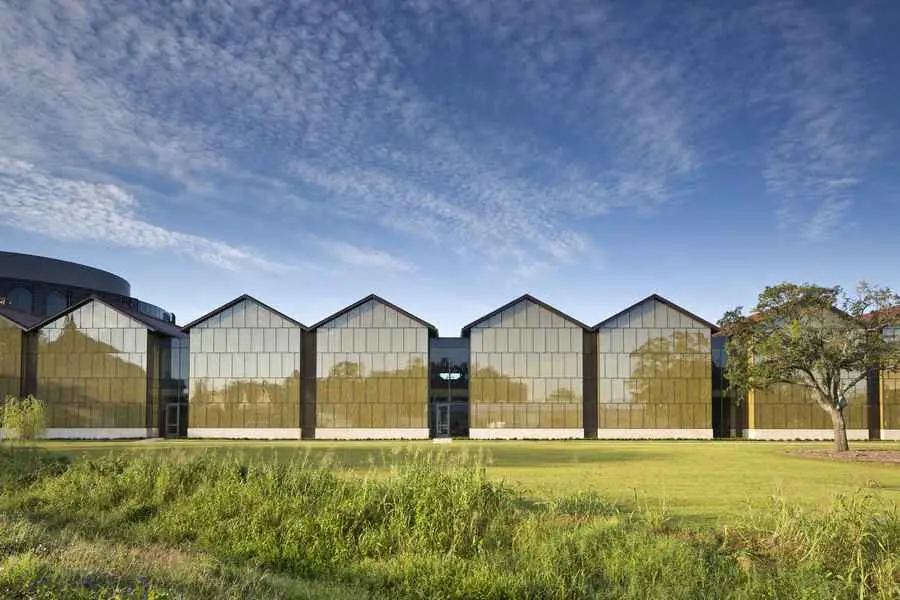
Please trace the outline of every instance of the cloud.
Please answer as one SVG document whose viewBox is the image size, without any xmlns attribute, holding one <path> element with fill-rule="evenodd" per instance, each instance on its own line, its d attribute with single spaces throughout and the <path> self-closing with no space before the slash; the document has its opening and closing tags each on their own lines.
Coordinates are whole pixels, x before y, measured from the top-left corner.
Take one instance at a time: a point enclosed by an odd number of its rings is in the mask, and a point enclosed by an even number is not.
<svg viewBox="0 0 900 600">
<path fill-rule="evenodd" d="M 164 192 L 159 202 L 210 206 L 239 213 L 265 204 L 271 214 L 311 210 L 325 220 L 355 223 L 362 218 L 437 247 L 451 247 L 470 258 L 527 272 L 534 266 L 572 262 L 590 249 L 587 221 L 624 209 L 651 210 L 668 202 L 685 177 L 704 164 L 692 135 L 697 119 L 688 68 L 673 54 L 636 42 L 642 29 L 600 3 L 580 2 L 563 12 L 538 1 L 481 3 L 429 0 L 403 5 L 379 2 L 366 7 L 308 0 L 276 5 L 259 1 L 227 1 L 154 3 L 102 0 L 88 2 L 35 0 L 0 14 L 1 89 L 0 140 L 9 156 L 60 171 L 79 169 L 101 175 L 140 198 L 136 185 L 177 185 L 179 193 Z M 266 203 L 240 204 L 258 179 L 272 182 Z M 304 184 L 316 189 L 314 198 L 289 191 Z"/>
<path fill-rule="evenodd" d="M 347 266 L 380 271 L 403 273 L 409 273 L 417 270 L 416 266 L 385 251 L 361 247 L 344 241 L 313 237 L 313 243 L 325 256 Z"/>
<path fill-rule="evenodd" d="M 230 270 L 249 268 L 271 270 L 285 270 L 287 266 L 266 260 L 251 250 L 234 246 L 200 236 L 170 230 L 148 222 L 139 216 L 140 206 L 137 200 L 125 190 L 114 185 L 61 178 L 40 171 L 29 163 L 0 158 L 0 215 L 8 226 L 61 240 L 96 243 L 139 250 L 164 251 L 186 255 L 196 260 Z"/>
<path fill-rule="evenodd" d="M 769 115 L 779 126 L 768 146 L 763 174 L 768 190 L 778 204 L 777 212 L 782 226 L 797 231 L 803 239 L 810 241 L 824 240 L 846 225 L 852 209 L 852 194 L 861 182 L 875 151 L 872 126 L 866 121 L 865 89 L 862 70 L 836 35 L 844 24 L 831 22 L 824 14 L 787 1 L 759 8 L 760 20 L 770 28 L 777 51 L 771 62 L 773 69 L 762 81 L 762 103 L 774 109 Z"/>
</svg>

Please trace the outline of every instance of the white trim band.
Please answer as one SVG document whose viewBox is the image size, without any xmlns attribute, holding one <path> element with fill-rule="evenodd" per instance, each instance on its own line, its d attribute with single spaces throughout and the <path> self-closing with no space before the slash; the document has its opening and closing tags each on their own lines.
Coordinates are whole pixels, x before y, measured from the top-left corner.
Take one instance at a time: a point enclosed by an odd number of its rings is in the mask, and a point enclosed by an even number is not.
<svg viewBox="0 0 900 600">
<path fill-rule="evenodd" d="M 882 429 L 880 433 L 880 440 L 900 441 L 900 429 Z"/>
<path fill-rule="evenodd" d="M 745 438 L 753 440 L 788 441 L 795 440 L 834 440 L 834 433 L 832 429 L 745 429 Z M 869 433 L 867 429 L 848 429 L 847 434 L 848 440 L 864 441 L 869 439 Z"/>
<path fill-rule="evenodd" d="M 44 437 L 47 439 L 140 439 L 153 437 L 157 437 L 156 429 L 140 428 L 86 428 L 47 428 Z"/>
<path fill-rule="evenodd" d="M 469 439 L 492 440 L 531 439 L 542 439 L 546 440 L 559 439 L 584 439 L 584 428 L 470 428 L 469 433 Z"/>
<path fill-rule="evenodd" d="M 301 435 L 301 428 L 188 428 L 187 436 L 189 438 L 226 439 L 250 439 L 259 440 L 300 439 Z"/>
<path fill-rule="evenodd" d="M 315 439 L 326 440 L 378 440 L 401 439 L 408 440 L 429 439 L 430 433 L 428 428 L 315 428 Z"/>
<path fill-rule="evenodd" d="M 601 428 L 597 430 L 597 439 L 649 440 L 684 439 L 713 439 L 713 429 L 607 429 Z"/>
</svg>

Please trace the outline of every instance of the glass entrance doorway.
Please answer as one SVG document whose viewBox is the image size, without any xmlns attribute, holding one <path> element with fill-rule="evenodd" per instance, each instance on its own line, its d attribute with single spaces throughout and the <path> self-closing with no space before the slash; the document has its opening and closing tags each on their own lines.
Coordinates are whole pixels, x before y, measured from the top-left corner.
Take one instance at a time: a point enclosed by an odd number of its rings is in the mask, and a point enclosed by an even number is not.
<svg viewBox="0 0 900 600">
<path fill-rule="evenodd" d="M 469 437 L 469 416 L 468 361 L 469 347 L 467 338 L 431 338 L 429 349 L 429 427 L 432 438 Z"/>
<path fill-rule="evenodd" d="M 439 438 L 446 438 L 451 436 L 450 429 L 450 403 L 446 402 L 438 402 L 433 405 L 435 426 L 434 429 L 434 437 Z"/>
<path fill-rule="evenodd" d="M 186 403 L 173 403 L 167 403 L 164 413 L 163 434 L 164 437 L 186 437 L 187 433 L 187 413 L 188 407 Z"/>
</svg>

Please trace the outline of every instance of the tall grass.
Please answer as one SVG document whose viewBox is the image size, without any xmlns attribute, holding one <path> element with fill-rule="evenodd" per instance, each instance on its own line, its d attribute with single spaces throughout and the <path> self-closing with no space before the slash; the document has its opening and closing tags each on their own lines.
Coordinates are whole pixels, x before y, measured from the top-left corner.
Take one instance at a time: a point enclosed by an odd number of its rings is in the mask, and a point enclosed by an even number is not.
<svg viewBox="0 0 900 600">
<path fill-rule="evenodd" d="M 543 500 L 525 497 L 521 491 L 487 477 L 481 458 L 420 451 L 383 457 L 392 468 L 346 473 L 308 454 L 289 461 L 206 454 L 128 454 L 76 461 L 69 465 L 34 466 L 35 477 L 8 477 L 0 503 L 3 512 L 90 540 L 122 545 L 136 542 L 203 553 L 226 566 L 296 578 L 350 585 L 390 598 L 893 598 L 900 597 L 900 519 L 896 510 L 879 506 L 865 495 L 842 498 L 824 513 L 804 513 L 785 504 L 749 514 L 738 527 L 697 532 L 679 529 L 658 507 L 618 506 L 591 492 Z"/>
</svg>

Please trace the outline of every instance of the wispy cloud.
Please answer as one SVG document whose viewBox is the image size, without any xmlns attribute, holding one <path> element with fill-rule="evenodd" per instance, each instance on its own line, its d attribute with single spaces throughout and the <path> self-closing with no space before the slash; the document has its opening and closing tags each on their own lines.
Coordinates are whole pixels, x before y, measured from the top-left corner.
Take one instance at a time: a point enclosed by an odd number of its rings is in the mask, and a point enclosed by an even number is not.
<svg viewBox="0 0 900 600">
<path fill-rule="evenodd" d="M 60 169 L 93 169 L 139 195 L 134 182 L 167 181 L 183 190 L 166 202 L 211 202 L 221 211 L 230 199 L 219 190 L 260 176 L 277 183 L 273 210 L 291 211 L 301 196 L 280 191 L 309 182 L 318 195 L 298 201 L 307 210 L 313 201 L 323 219 L 374 218 L 382 227 L 467 252 L 486 263 L 508 264 L 526 273 L 535 264 L 557 264 L 581 256 L 590 245 L 583 221 L 623 208 L 648 209 L 666 202 L 681 178 L 703 164 L 691 137 L 694 117 L 685 69 L 672 54 L 633 44 L 635 32 L 602 3 L 582 2 L 566 11 L 549 10 L 545 2 L 502 0 L 489 5 L 428 0 L 406 6 L 379 4 L 366 8 L 307 0 L 277 6 L 259 1 L 145 3 L 93 0 L 89 6 L 70 1 L 36 0 L 0 14 L 0 88 L 6 90 L 0 115 L 0 141 L 10 157 Z M 458 86 L 443 76 L 448 67 L 462 77 Z M 507 121 L 503 117 L 520 112 L 526 121 Z M 559 140 L 573 139 L 577 151 Z"/>
<path fill-rule="evenodd" d="M 451 248 L 469 262 L 531 277 L 597 253 L 604 219 L 625 211 L 651 215 L 674 200 L 691 200 L 694 182 L 719 160 L 711 131 L 735 113 L 755 121 L 762 106 L 778 125 L 760 134 L 765 150 L 764 178 L 786 224 L 801 224 L 808 239 L 828 235 L 847 214 L 850 194 L 863 179 L 867 124 L 860 120 L 859 71 L 834 38 L 833 25 L 811 8 L 768 2 L 753 10 L 700 2 L 673 14 L 670 3 L 647 0 L 639 8 L 603 0 L 572 0 L 564 10 L 541 0 L 365 2 L 229 0 L 146 2 L 134 0 L 34 0 L 5 6 L 0 17 L 0 139 L 5 157 L 28 163 L 52 181 L 117 190 L 133 204 L 116 199 L 114 213 L 155 228 L 137 215 L 141 205 L 188 215 L 219 214 L 224 248 L 239 247 L 244 223 L 251 218 L 285 236 L 288 228 L 349 232 L 327 251 L 334 260 L 380 262 L 385 268 L 403 272 L 408 247 Z M 776 48 L 764 66 L 750 69 L 727 60 L 735 46 Z M 383 254 L 353 251 L 352 231 L 373 229 L 396 246 L 378 246 Z M 110 193 L 80 199 L 110 212 Z M 755 104 L 743 97 L 758 87 Z M 753 73 L 740 82 L 732 72 Z M 740 56 L 751 65 L 758 55 Z"/>
<path fill-rule="evenodd" d="M 117 247 L 156 251 L 161 250 L 186 255 L 200 261 L 228 269 L 251 268 L 273 270 L 282 270 L 289 267 L 265 259 L 251 250 L 237 247 L 212 239 L 167 229 L 150 223 L 140 217 L 140 206 L 136 199 L 122 188 L 109 184 L 100 184 L 57 177 L 40 171 L 28 163 L 0 158 L 0 215 L 6 225 L 62 240 L 99 243 Z"/>
<path fill-rule="evenodd" d="M 837 36 L 847 23 L 830 20 L 823 13 L 793 2 L 781 2 L 762 6 L 757 13 L 773 34 L 774 53 L 770 73 L 761 82 L 761 100 L 773 109 L 768 115 L 780 126 L 768 146 L 764 176 L 768 188 L 778 205 L 777 212 L 782 225 L 799 232 L 802 238 L 811 241 L 823 240 L 847 224 L 852 206 L 852 195 L 875 151 L 872 124 L 866 121 L 864 73 Z"/>
<path fill-rule="evenodd" d="M 386 251 L 363 247 L 343 241 L 313 236 L 313 245 L 327 258 L 346 266 L 385 272 L 408 273 L 415 271 L 417 267 L 413 264 L 397 257 Z"/>
</svg>

